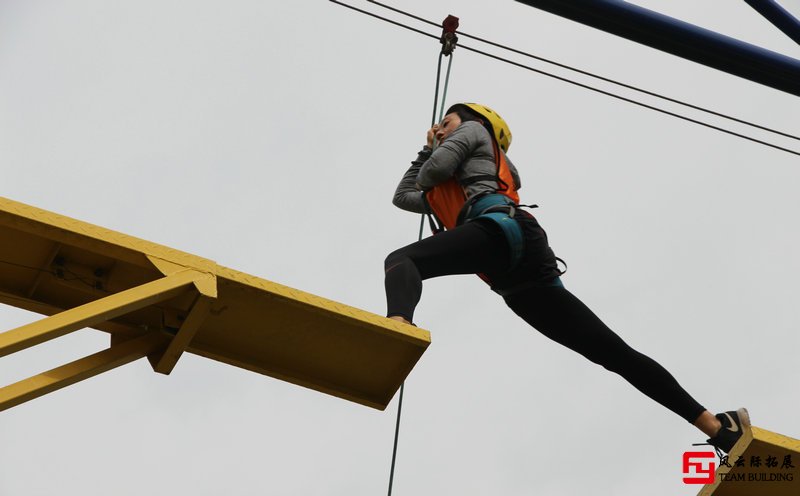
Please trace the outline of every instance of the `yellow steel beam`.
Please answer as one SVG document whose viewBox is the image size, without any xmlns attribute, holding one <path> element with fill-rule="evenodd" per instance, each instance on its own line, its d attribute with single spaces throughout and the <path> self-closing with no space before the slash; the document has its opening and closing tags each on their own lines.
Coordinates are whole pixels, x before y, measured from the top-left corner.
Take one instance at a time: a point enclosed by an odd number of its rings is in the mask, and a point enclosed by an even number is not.
<svg viewBox="0 0 800 496">
<path fill-rule="evenodd" d="M 4 292 L 0 289 L 0 304 L 5 304 L 15 306 L 32 312 L 50 316 L 63 312 L 62 308 Z M 91 327 L 118 337 L 122 341 L 141 335 L 142 329 L 116 321 L 107 321 L 102 323 L 94 324 Z"/>
<path fill-rule="evenodd" d="M 14 201 L 0 196 L 0 227 L 8 227 L 22 233 L 26 233 L 68 246 L 81 245 L 83 249 L 148 269 L 153 265 L 147 260 L 146 255 L 150 255 L 202 271 L 212 272 L 215 262 L 191 254 L 114 231 Z"/>
<path fill-rule="evenodd" d="M 43 279 L 45 274 L 49 272 L 45 269 L 50 266 L 58 254 L 62 247 L 62 245 L 58 243 L 55 243 L 43 265 L 42 270 L 38 271 L 35 279 L 32 285 L 27 289 L 26 295 L 28 298 L 32 297 L 39 285 Z"/>
<path fill-rule="evenodd" d="M 13 384 L 0 388 L 0 412 L 41 396 L 139 359 L 164 347 L 168 338 L 159 332 L 151 332 L 143 336 L 113 346 L 105 350 Z"/>
<path fill-rule="evenodd" d="M 165 277 L 100 299 L 0 334 L 0 357 L 13 353 L 72 332 L 128 313 L 171 298 L 184 291 L 194 284 L 195 280 L 206 278 L 206 274 L 192 270 L 185 270 Z"/>
<path fill-rule="evenodd" d="M 177 362 L 189 345 L 191 341 L 209 313 L 212 299 L 199 294 L 188 315 L 162 355 L 154 359 L 155 364 L 153 368 L 157 372 L 167 375 L 171 373 Z"/>
</svg>

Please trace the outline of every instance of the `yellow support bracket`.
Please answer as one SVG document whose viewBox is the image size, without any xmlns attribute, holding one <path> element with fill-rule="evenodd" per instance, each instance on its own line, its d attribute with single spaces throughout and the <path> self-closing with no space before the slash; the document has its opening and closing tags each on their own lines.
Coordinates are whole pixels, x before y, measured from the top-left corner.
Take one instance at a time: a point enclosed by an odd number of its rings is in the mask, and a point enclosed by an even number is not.
<svg viewBox="0 0 800 496">
<path fill-rule="evenodd" d="M 154 371 L 162 374 L 169 375 L 175 366 L 181 356 L 188 347 L 191 341 L 208 315 L 213 299 L 207 297 L 203 295 L 198 295 L 188 315 L 178 331 L 169 344 L 167 348 L 161 356 L 151 358 Z"/>
</svg>

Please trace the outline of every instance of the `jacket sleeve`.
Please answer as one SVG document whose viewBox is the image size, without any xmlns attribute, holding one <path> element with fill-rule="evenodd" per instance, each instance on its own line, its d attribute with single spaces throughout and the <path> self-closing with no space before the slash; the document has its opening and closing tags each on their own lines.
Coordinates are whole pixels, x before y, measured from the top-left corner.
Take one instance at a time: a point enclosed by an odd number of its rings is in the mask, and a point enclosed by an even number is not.
<svg viewBox="0 0 800 496">
<path fill-rule="evenodd" d="M 426 160 L 431 156 L 432 150 L 426 145 L 419 153 L 417 159 L 411 162 L 411 167 L 406 171 L 396 189 L 392 203 L 399 208 L 408 211 L 416 213 L 425 213 L 425 208 L 423 198 L 424 193 L 417 188 L 417 178 L 421 167 Z"/>
<path fill-rule="evenodd" d="M 521 189 L 522 185 L 520 177 L 518 171 L 510 159 L 506 155 L 506 162 L 508 166 L 513 179 L 514 179 L 515 185 L 517 190 Z"/>
<path fill-rule="evenodd" d="M 457 169 L 472 153 L 481 143 L 481 140 L 491 139 L 483 126 L 475 121 L 468 121 L 463 123 L 455 130 L 431 153 L 430 157 L 421 165 L 416 181 L 424 191 L 428 190 L 454 176 Z"/>
<path fill-rule="evenodd" d="M 459 126 L 432 152 L 430 157 L 422 166 L 417 177 L 417 182 L 424 192 L 454 176 L 460 165 L 465 162 L 484 141 L 491 139 L 485 128 L 477 121 L 466 121 Z"/>
</svg>

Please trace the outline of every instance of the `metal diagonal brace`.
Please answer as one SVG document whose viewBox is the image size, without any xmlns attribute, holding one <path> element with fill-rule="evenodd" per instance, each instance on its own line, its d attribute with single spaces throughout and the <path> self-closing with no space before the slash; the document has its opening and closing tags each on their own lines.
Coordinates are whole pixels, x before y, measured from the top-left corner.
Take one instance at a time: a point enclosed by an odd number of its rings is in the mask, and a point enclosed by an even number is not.
<svg viewBox="0 0 800 496">
<path fill-rule="evenodd" d="M 177 333 L 170 342 L 166 350 L 159 356 L 153 357 L 149 357 L 153 366 L 154 371 L 162 374 L 169 375 L 175 366 L 180 357 L 186 349 L 202 323 L 208 315 L 211 305 L 212 299 L 201 294 L 196 299 L 189 313 Z"/>
<path fill-rule="evenodd" d="M 216 294 L 215 279 L 213 275 L 196 270 L 183 268 L 156 280 L 56 314 L 24 326 L 0 334 L 0 357 L 19 351 L 83 328 L 99 324 L 159 302 L 165 301 L 189 291 L 195 291 L 197 296 L 189 314 L 172 342 L 167 334 L 160 331 L 153 331 L 139 337 L 120 342 L 112 339 L 112 346 L 105 350 L 10 385 L 0 388 L 0 411 L 4 410 L 146 356 L 159 357 L 155 366 L 159 372 L 169 373 L 189 343 L 207 314 L 211 299 L 206 293 Z"/>
<path fill-rule="evenodd" d="M 0 412 L 41 396 L 139 359 L 164 347 L 168 338 L 160 332 L 151 332 L 141 337 L 132 339 L 102 351 L 10 385 L 0 388 Z"/>
<path fill-rule="evenodd" d="M 800 44 L 800 21 L 790 12 L 773 0 L 744 0 L 749 5 L 798 44 Z"/>
<path fill-rule="evenodd" d="M 185 270 L 142 285 L 100 299 L 0 334 L 0 357 L 13 353 L 92 325 L 103 322 L 171 298 L 192 288 L 194 281 L 206 277 L 204 273 L 192 270 Z"/>
</svg>

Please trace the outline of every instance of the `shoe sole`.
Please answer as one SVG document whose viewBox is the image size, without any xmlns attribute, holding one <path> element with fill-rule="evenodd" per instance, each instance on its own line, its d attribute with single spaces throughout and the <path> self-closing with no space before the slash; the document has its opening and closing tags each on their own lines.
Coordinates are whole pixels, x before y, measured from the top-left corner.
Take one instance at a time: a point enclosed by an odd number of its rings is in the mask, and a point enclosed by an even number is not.
<svg viewBox="0 0 800 496">
<path fill-rule="evenodd" d="M 746 408 L 741 408 L 736 411 L 739 418 L 740 423 L 742 428 L 751 428 L 751 422 L 749 413 Z"/>
</svg>

